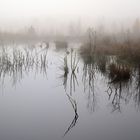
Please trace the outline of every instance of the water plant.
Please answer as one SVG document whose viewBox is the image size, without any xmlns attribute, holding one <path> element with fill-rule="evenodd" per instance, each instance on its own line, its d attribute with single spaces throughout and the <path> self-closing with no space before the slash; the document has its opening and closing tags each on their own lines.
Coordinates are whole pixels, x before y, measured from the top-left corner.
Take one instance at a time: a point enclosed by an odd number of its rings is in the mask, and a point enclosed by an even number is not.
<svg viewBox="0 0 140 140">
<path fill-rule="evenodd" d="M 71 47 L 71 70 L 73 74 L 78 66 L 79 60 L 79 58 L 77 61 L 77 55 L 75 51 L 75 54 L 74 51 Z M 73 57 L 73 52 L 74 54 L 74 55 Z"/>
<path fill-rule="evenodd" d="M 0 47 L 0 78 L 5 78 L 5 76 L 10 76 L 13 80 L 13 85 L 15 85 L 21 79 L 22 79 L 24 74 L 27 74 L 34 69 L 36 70 L 39 69 L 44 73 L 46 73 L 47 63 L 47 52 L 48 48 L 43 51 L 42 50 L 42 49 L 35 47 L 31 49 L 30 48 L 29 46 L 23 47 L 12 47 L 2 46 L 4 47 Z M 5 80 L 0 80 L 3 81 Z"/>
</svg>

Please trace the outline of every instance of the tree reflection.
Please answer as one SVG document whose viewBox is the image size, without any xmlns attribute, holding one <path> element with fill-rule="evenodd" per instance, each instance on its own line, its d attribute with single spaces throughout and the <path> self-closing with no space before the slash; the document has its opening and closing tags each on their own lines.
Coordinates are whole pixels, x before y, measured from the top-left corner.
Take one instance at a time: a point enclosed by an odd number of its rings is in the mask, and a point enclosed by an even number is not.
<svg viewBox="0 0 140 140">
<path fill-rule="evenodd" d="M 139 109 L 138 110 L 140 109 L 140 65 L 139 63 L 137 70 L 136 74 L 137 72 L 136 76 L 135 80 L 136 78 L 136 84 L 135 82 L 136 85 L 136 89 L 135 87 L 136 91 L 134 95 L 135 106 Z"/>
<path fill-rule="evenodd" d="M 108 86 L 107 93 L 109 97 L 108 99 L 111 100 L 112 108 L 112 112 L 117 112 L 115 111 L 121 112 L 121 101 L 125 101 L 123 102 L 129 101 L 132 95 L 129 92 L 129 87 L 130 87 L 132 83 L 131 78 L 132 80 L 131 73 L 132 73 L 129 67 L 125 65 L 117 64 L 118 63 L 114 64 L 111 63 L 109 66 L 109 71 L 108 78 L 110 82 L 108 82 Z M 124 90 L 126 89 L 127 91 Z"/>
<path fill-rule="evenodd" d="M 83 70 L 83 75 L 82 79 L 84 86 L 84 90 L 85 94 L 87 91 L 88 95 L 88 102 L 87 107 L 90 108 L 90 109 L 93 113 L 95 109 L 96 100 L 95 99 L 95 89 L 94 84 L 95 80 L 94 82 L 95 78 L 95 69 L 94 64 L 85 64 Z"/>
</svg>

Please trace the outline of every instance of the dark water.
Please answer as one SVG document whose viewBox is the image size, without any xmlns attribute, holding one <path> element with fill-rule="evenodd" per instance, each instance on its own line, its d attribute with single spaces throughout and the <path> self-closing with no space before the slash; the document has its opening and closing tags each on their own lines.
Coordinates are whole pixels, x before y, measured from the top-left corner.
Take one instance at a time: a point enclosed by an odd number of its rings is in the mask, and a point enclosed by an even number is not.
<svg viewBox="0 0 140 140">
<path fill-rule="evenodd" d="M 113 56 L 96 56 L 93 58 L 86 56 L 80 55 L 78 49 L 80 44 L 69 44 L 66 55 L 66 49 L 64 48 L 59 49 L 55 48 L 55 44 L 50 43 L 49 47 L 37 45 L 27 47 L 27 45 L 12 46 L 1 47 L 0 52 L 0 140 L 77 140 L 140 140 L 140 111 L 140 72 L 139 67 L 133 65 L 128 67 L 124 66 Z M 64 72 L 64 58 L 67 58 L 69 72 Z M 73 63 L 77 64 L 75 71 L 72 73 L 71 66 L 71 58 Z"/>
</svg>

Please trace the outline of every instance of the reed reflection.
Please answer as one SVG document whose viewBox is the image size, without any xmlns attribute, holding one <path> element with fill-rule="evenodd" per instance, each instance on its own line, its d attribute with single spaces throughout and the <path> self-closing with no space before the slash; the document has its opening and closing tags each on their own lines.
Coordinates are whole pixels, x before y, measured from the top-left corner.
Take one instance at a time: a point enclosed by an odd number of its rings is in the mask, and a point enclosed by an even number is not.
<svg viewBox="0 0 140 140">
<path fill-rule="evenodd" d="M 8 77 L 11 79 L 12 79 L 12 85 L 16 85 L 19 81 L 21 81 L 24 76 L 31 72 L 37 72 L 39 69 L 40 71 L 40 72 L 46 75 L 48 73 L 46 72 L 47 66 L 47 58 L 48 46 L 43 46 L 45 47 L 41 48 L 38 46 L 30 46 L 18 47 L 9 46 L 11 47 L 6 46 L 2 46 L 1 48 L 0 46 L 0 81 L 4 81 L 1 83 L 4 83 L 5 78 Z"/>
<path fill-rule="evenodd" d="M 76 76 L 78 69 L 77 71 L 78 67 L 78 64 L 79 60 L 76 55 L 77 55 L 76 52 L 75 53 L 73 49 L 70 49 L 70 51 L 66 50 L 65 53 L 65 55 L 63 59 L 63 63 L 61 67 L 59 67 L 60 69 L 63 73 L 60 77 L 61 77 L 62 80 L 63 78 L 63 83 L 64 89 L 69 100 L 69 101 L 71 104 L 74 111 L 74 115 L 75 114 L 73 119 L 68 128 L 64 134 L 64 137 L 76 124 L 79 116 L 78 113 L 78 109 L 76 100 L 73 99 L 73 94 L 71 93 L 76 92 L 76 86 L 79 86 L 77 76 Z M 68 89 L 67 90 L 67 85 L 70 88 Z M 69 92 L 68 94 L 66 93 Z M 69 82 L 69 86 L 68 84 Z"/>
<path fill-rule="evenodd" d="M 79 116 L 77 110 L 78 112 L 77 107 L 76 99 L 75 101 L 69 94 L 65 94 L 68 96 L 69 101 L 71 104 L 74 111 L 74 117 L 68 128 L 64 134 L 64 137 L 76 124 Z"/>
</svg>

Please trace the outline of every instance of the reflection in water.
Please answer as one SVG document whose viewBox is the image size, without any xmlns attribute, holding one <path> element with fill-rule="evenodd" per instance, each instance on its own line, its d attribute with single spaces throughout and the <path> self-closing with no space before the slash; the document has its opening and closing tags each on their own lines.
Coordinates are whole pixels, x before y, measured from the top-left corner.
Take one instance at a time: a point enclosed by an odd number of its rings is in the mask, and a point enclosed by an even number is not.
<svg viewBox="0 0 140 140">
<path fill-rule="evenodd" d="M 63 73 L 60 77 L 61 78 L 63 78 L 63 85 L 66 92 L 67 88 L 67 83 L 69 70 L 67 58 L 68 56 L 67 55 L 69 54 L 66 54 L 63 60 L 63 63 L 61 67 L 59 67 L 60 69 Z"/>
<path fill-rule="evenodd" d="M 70 78 L 70 95 L 72 95 L 73 90 L 75 93 L 76 89 L 76 86 L 80 85 L 78 83 L 78 82 L 76 74 L 73 72 L 72 71 Z"/>
<path fill-rule="evenodd" d="M 88 103 L 87 107 L 91 109 L 90 110 L 94 112 L 95 108 L 95 91 L 94 87 L 95 73 L 95 69 L 94 64 L 85 64 L 83 70 L 83 75 L 82 80 L 84 84 L 84 92 L 88 91 Z"/>
<path fill-rule="evenodd" d="M 101 97 L 100 104 L 105 107 L 106 104 L 111 103 L 111 112 L 123 112 L 123 108 L 127 106 L 129 103 L 133 103 L 135 108 L 138 110 L 140 109 L 140 65 L 136 65 L 125 61 L 120 61 L 120 58 L 117 58 L 117 56 L 109 56 L 104 54 L 100 55 L 94 54 L 95 55 L 81 54 L 80 52 L 80 59 L 78 52 L 73 48 L 66 48 L 65 43 L 62 46 L 61 52 L 53 52 L 51 58 L 49 55 L 48 50 L 52 51 L 47 42 L 42 44 L 25 47 L 26 46 L 16 47 L 0 47 L 0 82 L 2 85 L 6 84 L 6 79 L 12 79 L 12 83 L 14 86 L 23 79 L 25 75 L 29 75 L 33 73 L 36 75 L 42 74 L 48 77 L 47 74 L 52 78 L 48 79 L 48 83 L 44 83 L 45 87 L 49 83 L 49 86 L 56 84 L 56 80 L 53 76 L 56 71 L 55 67 L 59 67 L 62 73 L 61 77 L 63 80 L 63 84 L 65 92 L 72 107 L 74 112 L 74 117 L 64 134 L 64 136 L 77 124 L 77 120 L 81 119 L 81 116 L 87 115 L 84 111 L 84 100 L 80 106 L 79 101 L 77 107 L 77 96 L 80 100 L 82 97 L 82 93 L 86 94 L 88 98 L 87 108 L 96 115 L 99 114 L 95 111 L 98 102 L 97 97 Z M 62 64 L 56 59 L 58 59 L 55 55 L 55 53 L 64 55 Z M 49 92 L 53 91 L 52 87 L 47 87 Z M 51 59 L 52 65 L 48 67 L 48 61 L 50 62 Z M 62 44 L 57 42 L 57 46 Z M 59 98 L 54 96 L 53 99 Z M 84 91 L 82 91 L 82 87 L 84 87 Z M 63 106 L 62 101 L 60 106 Z M 42 86 L 41 83 L 38 87 Z M 73 94 L 74 91 L 77 94 Z M 105 92 L 107 94 L 101 94 Z M 59 97 L 63 97 L 60 94 Z M 80 111 L 80 117 L 78 113 Z M 81 112 L 85 113 L 84 115 Z M 103 113 L 105 113 L 105 109 Z M 101 80 L 104 79 L 104 81 Z"/>
<path fill-rule="evenodd" d="M 120 81 L 120 86 L 118 89 L 117 86 L 114 90 L 114 93 L 111 87 L 109 86 L 108 90 L 107 91 L 109 98 L 110 101 L 111 99 L 112 108 L 113 106 L 112 112 L 118 111 L 121 112 L 120 103 L 121 98 L 122 98 L 121 92 L 122 88 L 121 83 Z"/>
<path fill-rule="evenodd" d="M 79 115 L 78 117 L 77 108 L 77 104 L 75 100 L 70 96 L 67 94 L 69 100 L 71 104 L 75 114 L 73 119 L 70 125 L 66 131 L 64 135 L 64 136 L 76 125 Z"/>
<path fill-rule="evenodd" d="M 135 88 L 136 90 L 134 97 L 135 104 L 138 109 L 140 109 L 140 66 L 139 64 L 137 69 L 136 76 L 135 80 L 136 78 L 136 84 L 135 82 L 136 86 Z"/>
<path fill-rule="evenodd" d="M 28 75 L 28 73 L 33 72 L 35 71 L 36 73 L 39 71 L 44 74 L 46 75 L 47 73 L 46 74 L 47 63 L 47 59 L 48 45 L 45 46 L 40 48 L 38 47 L 33 46 L 27 47 L 11 47 L 5 46 L 0 48 L 0 78 L 2 82 L 2 84 L 4 84 L 4 80 L 8 75 L 11 79 L 12 77 L 12 85 L 16 85 L 17 83 L 21 81 L 24 76 L 24 74 Z"/>
<path fill-rule="evenodd" d="M 81 58 L 82 57 L 84 63 L 83 72 L 82 80 L 84 85 L 84 92 L 88 94 L 88 102 L 87 107 L 93 112 L 95 111 L 96 101 L 95 92 L 95 88 L 96 76 L 95 75 L 99 73 L 104 76 L 106 76 L 107 70 L 106 68 L 108 63 L 108 58 L 104 55 L 99 55 L 101 56 L 94 54 L 95 55 L 91 55 L 81 54 Z"/>
<path fill-rule="evenodd" d="M 127 97 L 123 97 L 126 95 L 123 96 L 122 90 L 127 89 L 127 92 L 124 94 L 129 94 L 129 88 L 132 83 L 131 82 L 131 71 L 129 67 L 125 65 L 114 63 L 116 64 L 112 63 L 108 66 L 109 68 L 109 72 L 108 76 L 109 80 L 110 80 L 112 81 L 108 82 L 108 87 L 107 92 L 109 96 L 109 100 L 111 100 L 112 107 L 112 109 L 113 107 L 112 112 L 118 111 L 121 112 L 121 108 L 120 103 L 121 105 L 121 100 L 127 101 Z"/>
<path fill-rule="evenodd" d="M 69 53 L 67 50 L 64 58 L 64 65 L 61 67 L 60 68 L 63 72 L 64 74 L 60 77 L 63 78 L 63 84 L 65 92 L 67 92 L 67 86 L 69 75 L 70 73 L 69 85 L 70 83 L 69 88 L 70 88 L 69 92 L 71 93 L 67 94 L 65 95 L 67 95 L 70 102 L 74 111 L 75 115 L 70 125 L 66 131 L 64 135 L 65 136 L 76 124 L 79 116 L 78 115 L 77 110 L 77 106 L 76 99 L 75 101 L 72 97 L 72 92 L 74 91 L 75 93 L 76 89 L 76 86 L 80 85 L 78 83 L 78 82 L 76 74 L 76 70 L 78 65 L 79 60 L 75 60 L 77 59 L 76 55 L 76 51 L 74 57 L 73 56 L 73 49 L 71 49 L 70 54 L 70 67 L 68 64 L 68 59 L 69 61 L 68 57 Z"/>
<path fill-rule="evenodd" d="M 69 78 L 69 73 L 70 75 L 70 81 L 69 79 L 70 86 L 69 85 L 70 89 L 70 95 L 72 95 L 73 90 L 75 93 L 76 87 L 76 86 L 80 85 L 78 84 L 78 80 L 76 74 L 76 72 L 78 72 L 78 67 L 79 59 L 77 59 L 76 52 L 74 53 L 74 57 L 73 55 L 73 51 L 75 50 L 71 49 L 69 53 L 69 51 L 66 51 L 65 56 L 63 60 L 64 62 L 62 66 L 61 65 L 60 70 L 64 71 L 63 72 L 62 76 L 60 77 L 63 78 L 63 83 L 65 91 L 66 91 L 67 87 L 68 78 Z M 69 59 L 68 57 L 70 53 L 70 65 L 69 63 Z M 77 68 L 77 71 L 76 70 Z"/>
<path fill-rule="evenodd" d="M 107 82 L 107 88 L 108 86 L 107 92 L 109 96 L 109 100 L 113 99 L 112 100 L 112 105 L 115 110 L 120 110 L 120 103 L 122 99 L 127 102 L 133 97 L 137 107 L 140 105 L 140 65 L 134 67 L 134 64 L 127 62 L 122 61 L 120 57 L 111 57 L 103 54 L 99 55 L 93 54 L 95 55 L 82 54 L 80 53 L 81 58 L 83 61 L 83 71 L 80 71 L 80 73 L 83 73 L 82 79 L 84 86 L 84 92 L 88 92 L 88 106 L 93 112 L 95 109 L 96 100 L 95 95 L 95 75 L 101 74 L 105 78 Z M 47 74 L 48 61 L 47 56 L 49 45 L 49 43 L 44 43 L 37 45 L 33 45 L 26 47 L 25 46 L 19 47 L 12 47 L 4 46 L 0 48 L 0 81 L 2 86 L 6 78 L 12 79 L 12 85 L 15 85 L 22 80 L 23 77 L 31 72 L 35 72 L 35 76 L 37 73 L 41 73 L 46 76 Z M 70 91 L 69 91 L 72 96 L 72 92 L 76 92 L 76 87 L 79 86 L 77 74 L 81 65 L 79 65 L 79 59 L 76 51 L 72 48 L 68 51 L 69 48 L 67 48 L 68 44 L 64 42 L 64 43 L 60 42 L 56 42 L 56 49 L 58 44 L 62 50 L 65 48 L 65 55 L 63 61 L 63 65 L 60 67 L 63 72 L 62 79 L 63 77 L 63 83 L 65 91 L 67 91 L 67 86 L 69 87 Z M 132 91 L 132 87 L 135 89 L 130 94 L 130 87 Z M 135 84 L 136 86 L 131 85 Z M 67 85 L 69 82 L 69 86 Z"/>
<path fill-rule="evenodd" d="M 84 89 L 85 93 L 88 89 L 88 103 L 89 101 L 88 107 L 90 106 L 93 111 L 94 111 L 96 101 L 95 92 L 95 85 L 94 87 L 95 81 L 95 75 L 102 75 L 105 79 L 108 84 L 106 86 L 108 87 L 106 91 L 109 97 L 109 101 L 111 101 L 112 108 L 112 112 L 117 111 L 121 112 L 121 105 L 123 106 L 121 102 L 124 101 L 125 104 L 129 103 L 133 98 L 137 107 L 139 106 L 140 96 L 139 84 L 140 82 L 139 78 L 140 72 L 139 67 L 135 67 L 135 62 L 133 63 L 128 61 L 130 60 L 121 60 L 121 58 L 116 56 L 110 56 L 103 54 L 94 54 L 90 55 L 90 53 L 84 52 L 83 48 L 80 49 L 82 49 L 80 53 L 84 64 L 82 82 L 83 80 L 84 85 Z"/>
<path fill-rule="evenodd" d="M 71 49 L 71 72 L 70 85 L 70 95 L 72 95 L 72 91 L 74 91 L 75 93 L 76 83 L 78 87 L 78 84 L 77 77 L 75 73 L 75 72 L 78 66 L 79 60 L 80 59 L 77 59 L 76 51 L 75 54 L 73 49 Z M 74 52 L 74 57 L 73 55 Z"/>
<path fill-rule="evenodd" d="M 117 110 L 120 112 L 121 112 L 121 101 L 124 101 L 125 103 L 126 104 L 130 102 L 132 98 L 133 99 L 134 99 L 135 106 L 139 108 L 140 99 L 139 96 L 139 67 L 137 70 L 133 70 L 135 71 L 133 74 L 132 69 L 132 68 L 118 63 L 116 67 L 115 64 L 111 64 L 111 68 L 110 68 L 109 69 L 108 79 L 112 81 L 108 82 L 108 87 L 107 92 L 109 96 L 109 100 L 113 99 L 112 100 L 113 112 Z M 110 66 L 109 64 L 109 68 Z"/>
</svg>

